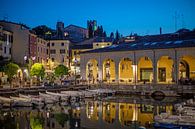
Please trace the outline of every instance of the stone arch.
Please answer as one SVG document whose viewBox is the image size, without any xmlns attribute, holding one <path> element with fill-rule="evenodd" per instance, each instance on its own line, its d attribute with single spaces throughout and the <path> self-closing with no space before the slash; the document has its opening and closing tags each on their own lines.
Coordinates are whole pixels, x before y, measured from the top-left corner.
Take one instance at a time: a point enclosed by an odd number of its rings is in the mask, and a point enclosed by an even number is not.
<svg viewBox="0 0 195 129">
<path fill-rule="evenodd" d="M 189 55 L 184 55 L 180 57 L 179 60 L 179 69 L 178 67 L 179 71 L 179 79 L 182 78 L 194 79 L 193 80 L 195 79 L 195 56 Z"/>
<path fill-rule="evenodd" d="M 86 67 L 86 78 L 89 82 L 90 83 L 97 83 L 98 79 L 98 61 L 94 59 L 91 59 L 87 62 Z"/>
<path fill-rule="evenodd" d="M 113 59 L 107 58 L 109 59 L 105 59 L 103 62 L 103 81 L 106 82 L 114 82 L 116 78 L 115 65 L 115 63 Z"/>
<path fill-rule="evenodd" d="M 152 82 L 153 80 L 153 63 L 151 59 L 149 57 L 145 56 L 144 57 L 140 57 L 138 63 L 137 68 L 137 72 L 138 82 L 145 82 L 143 83 L 148 82 Z"/>
<path fill-rule="evenodd" d="M 174 61 L 171 57 L 167 56 L 161 56 L 157 61 L 157 82 L 160 83 L 170 83 L 174 81 L 174 74 L 175 76 L 174 69 Z"/>
<path fill-rule="evenodd" d="M 122 58 L 119 63 L 119 80 L 120 82 L 124 82 L 128 83 L 133 81 L 133 66 L 132 68 L 133 63 L 131 59 L 129 58 Z"/>
</svg>

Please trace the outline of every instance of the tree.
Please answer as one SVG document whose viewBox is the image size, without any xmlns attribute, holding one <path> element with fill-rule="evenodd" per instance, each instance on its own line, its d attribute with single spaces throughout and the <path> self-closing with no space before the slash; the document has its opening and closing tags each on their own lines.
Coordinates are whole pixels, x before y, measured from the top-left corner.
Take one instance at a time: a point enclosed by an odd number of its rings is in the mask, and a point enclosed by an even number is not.
<svg viewBox="0 0 195 129">
<path fill-rule="evenodd" d="M 48 36 L 46 33 L 50 32 L 52 36 L 53 35 L 55 34 L 53 32 L 55 31 L 45 25 L 41 25 L 39 26 L 38 26 L 32 29 L 34 32 L 35 30 L 36 35 L 37 35 L 44 38 Z"/>
<path fill-rule="evenodd" d="M 36 64 L 32 65 L 30 72 L 31 77 L 32 76 L 36 76 L 38 78 L 36 79 L 42 78 L 42 80 L 45 74 L 45 69 L 42 64 L 38 63 L 34 63 Z"/>
<path fill-rule="evenodd" d="M 55 76 L 60 77 L 60 80 L 64 75 L 68 75 L 68 68 L 66 66 L 62 65 L 58 65 L 54 70 L 54 72 Z M 62 83 L 62 82 L 61 81 L 61 83 Z"/>
<path fill-rule="evenodd" d="M 5 73 L 8 77 L 9 82 L 10 84 L 10 88 L 11 86 L 12 80 L 15 74 L 16 76 L 17 74 L 18 69 L 19 71 L 19 66 L 18 65 L 13 63 L 8 63 L 10 64 L 5 65 L 4 70 Z"/>
<path fill-rule="evenodd" d="M 103 37 L 107 37 L 106 31 L 103 32 Z"/>
<path fill-rule="evenodd" d="M 113 38 L 114 40 L 114 33 L 112 32 L 111 31 L 110 38 Z"/>
<path fill-rule="evenodd" d="M 115 35 L 117 42 L 119 40 L 120 36 L 119 32 L 118 31 L 117 29 L 116 33 L 116 37 Z"/>
</svg>

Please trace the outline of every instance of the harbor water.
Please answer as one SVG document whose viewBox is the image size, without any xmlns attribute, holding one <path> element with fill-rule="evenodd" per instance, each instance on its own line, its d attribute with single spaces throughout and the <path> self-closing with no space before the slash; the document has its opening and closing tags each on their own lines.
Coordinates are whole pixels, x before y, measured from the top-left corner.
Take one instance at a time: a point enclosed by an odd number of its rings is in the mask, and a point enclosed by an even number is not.
<svg viewBox="0 0 195 129">
<path fill-rule="evenodd" d="M 64 105 L 60 103 L 52 104 L 45 105 L 41 107 L 23 107 L 1 108 L 0 111 L 0 129 L 140 129 L 142 128 L 153 129 L 154 120 L 154 116 L 163 113 L 175 114 L 174 104 L 180 103 L 186 101 L 182 99 L 174 97 L 171 97 L 159 99 L 154 99 L 150 97 L 146 96 L 115 96 L 113 97 L 102 98 L 90 99 L 85 99 L 78 102 L 71 103 L 67 105 Z"/>
</svg>

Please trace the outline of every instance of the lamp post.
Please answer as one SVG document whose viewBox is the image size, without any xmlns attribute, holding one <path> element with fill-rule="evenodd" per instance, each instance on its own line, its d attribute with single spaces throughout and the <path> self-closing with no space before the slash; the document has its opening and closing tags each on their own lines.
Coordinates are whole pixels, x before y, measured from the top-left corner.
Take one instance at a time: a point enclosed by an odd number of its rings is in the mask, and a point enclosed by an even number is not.
<svg viewBox="0 0 195 129">
<path fill-rule="evenodd" d="M 75 57 L 74 64 L 74 68 L 75 72 L 74 70 L 75 74 L 74 72 L 75 78 L 75 87 L 76 85 L 76 80 L 77 82 L 76 77 L 76 67 L 78 62 L 76 58 Z"/>
<path fill-rule="evenodd" d="M 27 74 L 30 75 L 30 71 L 32 65 L 33 65 L 36 58 L 36 56 L 32 56 L 31 58 L 28 58 L 28 56 L 24 56 L 24 60 L 26 64 L 27 62 L 27 69 L 26 69 L 23 71 Z M 28 77 L 29 80 L 29 75 Z M 25 81 L 26 83 L 26 78 Z M 28 74 L 28 73 L 29 73 L 29 74 Z"/>
</svg>

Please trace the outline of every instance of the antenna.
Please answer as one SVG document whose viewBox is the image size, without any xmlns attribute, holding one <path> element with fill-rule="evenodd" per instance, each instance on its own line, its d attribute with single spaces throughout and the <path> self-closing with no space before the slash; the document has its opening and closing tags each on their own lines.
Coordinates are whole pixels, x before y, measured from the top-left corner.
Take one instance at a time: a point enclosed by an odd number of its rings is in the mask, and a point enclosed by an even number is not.
<svg viewBox="0 0 195 129">
<path fill-rule="evenodd" d="M 178 17 L 177 11 L 175 11 L 174 19 L 175 31 L 177 31 L 177 27 Z"/>
<path fill-rule="evenodd" d="M 185 27 L 184 15 L 182 14 L 181 16 L 182 28 L 186 28 Z"/>
</svg>

